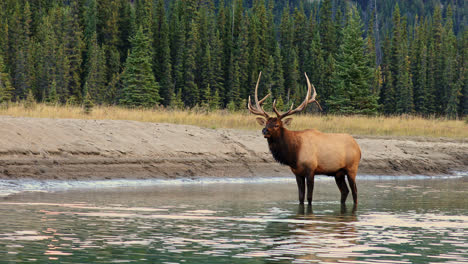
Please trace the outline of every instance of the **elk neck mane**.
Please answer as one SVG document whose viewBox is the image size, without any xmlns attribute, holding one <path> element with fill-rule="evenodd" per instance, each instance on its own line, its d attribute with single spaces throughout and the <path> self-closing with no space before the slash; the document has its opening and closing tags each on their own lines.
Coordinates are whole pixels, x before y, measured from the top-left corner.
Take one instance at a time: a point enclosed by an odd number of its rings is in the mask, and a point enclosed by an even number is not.
<svg viewBox="0 0 468 264">
<path fill-rule="evenodd" d="M 270 151 L 276 161 L 284 165 L 287 165 L 293 168 L 295 168 L 297 164 L 297 158 L 299 150 L 300 145 L 299 138 L 294 135 L 292 131 L 288 131 L 286 128 L 281 128 L 281 133 L 276 137 L 272 137 L 268 138 L 268 143 Z"/>
</svg>

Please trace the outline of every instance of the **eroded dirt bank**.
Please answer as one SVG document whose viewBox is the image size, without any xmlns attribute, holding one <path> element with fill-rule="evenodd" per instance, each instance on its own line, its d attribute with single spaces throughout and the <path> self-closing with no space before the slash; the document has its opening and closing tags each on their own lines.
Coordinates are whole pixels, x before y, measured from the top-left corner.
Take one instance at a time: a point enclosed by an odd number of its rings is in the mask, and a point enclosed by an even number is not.
<svg viewBox="0 0 468 264">
<path fill-rule="evenodd" d="M 265 140 L 258 131 L 229 130 L 221 129 L 216 130 L 183 125 L 146 123 L 131 121 L 53 119 L 17 118 L 0 116 L 0 178 L 7 179 L 24 178 L 47 179 L 92 179 L 137 178 L 224 177 L 278 176 L 292 175 L 288 168 L 274 162 L 269 151 Z M 468 171 L 468 141 L 440 139 L 363 137 L 355 136 L 362 150 L 362 158 L 359 174 L 403 175 L 420 174 L 428 175 L 447 174 L 455 170 Z"/>
</svg>

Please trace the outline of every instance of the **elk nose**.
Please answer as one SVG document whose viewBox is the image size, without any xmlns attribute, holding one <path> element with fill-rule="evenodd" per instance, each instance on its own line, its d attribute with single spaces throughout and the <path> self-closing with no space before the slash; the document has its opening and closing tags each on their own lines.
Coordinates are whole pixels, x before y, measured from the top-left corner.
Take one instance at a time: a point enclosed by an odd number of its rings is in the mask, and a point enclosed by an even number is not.
<svg viewBox="0 0 468 264">
<path fill-rule="evenodd" d="M 263 135 L 266 135 L 268 131 L 266 130 L 268 129 L 264 128 L 262 130 Z"/>
</svg>

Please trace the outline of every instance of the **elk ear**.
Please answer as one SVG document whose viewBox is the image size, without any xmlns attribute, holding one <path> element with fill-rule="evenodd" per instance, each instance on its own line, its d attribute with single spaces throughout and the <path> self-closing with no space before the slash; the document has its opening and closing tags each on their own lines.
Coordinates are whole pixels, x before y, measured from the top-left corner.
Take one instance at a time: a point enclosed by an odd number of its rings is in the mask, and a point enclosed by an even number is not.
<svg viewBox="0 0 468 264">
<path fill-rule="evenodd" d="M 283 123 L 285 126 L 289 126 L 291 124 L 292 120 L 292 118 L 288 118 L 284 120 Z"/>
<path fill-rule="evenodd" d="M 262 126 L 264 126 L 266 122 L 267 121 L 263 118 L 259 118 L 261 117 L 257 118 L 256 119 L 257 123 Z"/>
</svg>

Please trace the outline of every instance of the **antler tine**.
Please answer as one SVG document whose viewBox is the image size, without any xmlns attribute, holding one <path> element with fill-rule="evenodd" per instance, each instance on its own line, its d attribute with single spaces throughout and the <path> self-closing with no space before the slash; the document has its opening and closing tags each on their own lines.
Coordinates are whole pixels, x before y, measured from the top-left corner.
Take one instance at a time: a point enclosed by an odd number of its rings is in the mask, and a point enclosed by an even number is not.
<svg viewBox="0 0 468 264">
<path fill-rule="evenodd" d="M 306 96 L 304 100 L 297 108 L 293 110 L 293 104 L 292 104 L 290 109 L 285 113 L 283 114 L 279 114 L 279 113 L 274 106 L 275 113 L 277 114 L 277 115 L 279 119 L 281 119 L 287 116 L 294 114 L 303 110 L 308 104 L 312 102 L 316 102 L 319 107 L 321 108 L 317 101 L 315 99 L 317 94 L 314 86 L 310 84 L 309 78 L 308 77 L 306 73 L 304 73 L 306 78 L 308 88 Z M 311 95 L 312 87 L 314 92 L 311 98 Z"/>
<path fill-rule="evenodd" d="M 275 115 L 280 116 L 281 115 L 276 108 L 276 98 L 273 102 L 273 111 L 277 114 Z"/>
<path fill-rule="evenodd" d="M 263 99 L 259 101 L 258 98 L 258 88 L 261 76 L 261 72 L 260 71 L 259 75 L 255 89 L 255 100 L 256 106 L 255 108 L 252 106 L 250 96 L 249 97 L 248 108 L 252 114 L 265 116 L 263 117 L 268 118 L 269 118 L 269 115 L 265 112 L 261 106 L 261 105 L 270 95 L 271 94 L 267 94 Z"/>
<path fill-rule="evenodd" d="M 314 92 L 311 99 L 307 102 L 310 103 L 315 102 L 317 106 L 320 110 L 320 111 L 324 111 L 323 110 L 321 106 L 317 100 L 315 99 L 317 95 L 316 90 L 314 85 L 312 83 L 312 87 Z M 306 77 L 309 84 L 309 81 L 307 77 L 307 74 Z"/>
</svg>

